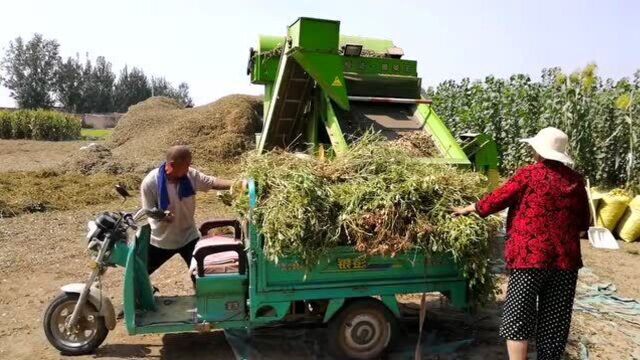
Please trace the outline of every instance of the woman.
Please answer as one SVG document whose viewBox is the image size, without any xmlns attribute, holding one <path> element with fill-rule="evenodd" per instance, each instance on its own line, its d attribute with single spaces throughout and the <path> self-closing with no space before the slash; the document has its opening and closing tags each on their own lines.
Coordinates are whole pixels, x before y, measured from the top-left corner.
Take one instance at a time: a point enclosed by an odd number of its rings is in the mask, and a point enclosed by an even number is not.
<svg viewBox="0 0 640 360">
<path fill-rule="evenodd" d="M 507 240 L 505 244 L 505 258 L 510 275 L 500 331 L 500 335 L 506 339 L 509 358 L 513 360 L 527 359 L 528 340 L 535 336 L 538 359 L 560 359 L 564 351 L 569 332 L 578 271 L 582 266 L 580 246 L 580 233 L 587 230 L 589 223 L 588 201 L 583 177 L 566 165 L 574 163 L 567 153 L 568 136 L 560 130 L 550 127 L 541 130 L 534 138 L 520 140 L 529 144 L 535 152 L 535 163 L 520 169 L 502 186 L 475 204 L 453 210 L 456 216 L 477 212 L 482 218 L 509 207 L 507 222 Z"/>
</svg>

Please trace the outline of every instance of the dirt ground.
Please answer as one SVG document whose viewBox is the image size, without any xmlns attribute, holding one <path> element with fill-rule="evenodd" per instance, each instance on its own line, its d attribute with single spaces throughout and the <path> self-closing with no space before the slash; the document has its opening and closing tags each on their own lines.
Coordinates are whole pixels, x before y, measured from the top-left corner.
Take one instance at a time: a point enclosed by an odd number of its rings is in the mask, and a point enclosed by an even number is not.
<svg viewBox="0 0 640 360">
<path fill-rule="evenodd" d="M 89 274 L 84 238 L 87 221 L 95 217 L 98 212 L 106 210 L 135 209 L 138 200 L 132 199 L 124 203 L 117 202 L 70 211 L 28 214 L 12 218 L 0 219 L 0 359 L 63 359 L 47 342 L 41 327 L 42 315 L 49 301 L 58 294 L 59 286 L 72 282 L 83 282 Z M 128 336 L 120 320 L 115 330 L 111 332 L 96 354 L 74 359 L 235 359 L 223 333 Z M 478 313 L 471 320 L 460 313 L 449 309 L 436 298 L 432 298 L 427 319 L 427 333 L 445 334 L 451 339 L 458 340 L 474 338 L 473 344 L 452 355 L 426 356 L 430 359 L 506 359 L 503 342 L 497 337 L 503 294 L 497 303 Z M 571 336 L 567 350 L 568 358 L 579 359 L 582 346 L 589 351 L 590 359 L 640 359 L 640 338 L 634 338 L 640 329 L 636 326 L 606 315 L 598 316 L 574 312 Z M 616 251 L 594 250 L 583 240 L 584 261 L 589 270 L 580 279 L 587 284 L 610 282 L 615 284 L 621 296 L 640 298 L 640 243 L 622 244 L 622 249 Z M 11 164 L 20 162 L 20 170 L 32 169 L 64 159 L 66 151 L 77 149 L 82 143 L 74 142 L 51 147 L 48 143 L 34 145 L 35 149 L 27 152 L 28 159 L 41 159 L 35 165 L 6 146 L 29 148 L 29 142 L 2 142 L 0 144 L 0 169 L 12 169 Z M 179 257 L 175 257 L 152 276 L 152 281 L 163 295 L 189 294 L 193 291 L 184 265 Z M 227 215 L 227 210 L 215 200 L 213 194 L 199 195 L 198 221 Z M 121 268 L 108 271 L 103 280 L 103 287 L 117 307 L 121 302 Z M 409 308 L 417 306 L 418 296 L 402 298 Z M 506 275 L 502 275 L 502 289 L 506 288 Z"/>
<path fill-rule="evenodd" d="M 76 141 L 54 142 L 27 140 L 4 140 L 0 139 L 0 164 L 2 171 L 32 171 L 50 167 L 60 164 L 66 160 L 69 154 L 90 143 L 90 141 Z"/>
</svg>

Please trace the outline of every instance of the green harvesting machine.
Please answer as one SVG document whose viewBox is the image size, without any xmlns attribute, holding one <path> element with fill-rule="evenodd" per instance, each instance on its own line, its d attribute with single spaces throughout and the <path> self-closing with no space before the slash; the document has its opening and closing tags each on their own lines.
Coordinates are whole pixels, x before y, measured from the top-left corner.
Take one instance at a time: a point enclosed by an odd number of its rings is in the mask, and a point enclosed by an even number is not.
<svg viewBox="0 0 640 360">
<path fill-rule="evenodd" d="M 288 27 L 286 36 L 261 36 L 257 49 L 251 49 L 247 71 L 252 83 L 264 85 L 264 113 L 262 130 L 256 137 L 258 151 L 266 151 L 276 148 L 311 152 L 320 156 L 340 156 L 358 136 L 371 128 L 391 140 L 415 132 L 425 132 L 429 134 L 439 155 L 425 160 L 472 168 L 487 175 L 491 187 L 498 182 L 498 156 L 495 142 L 488 135 L 467 133 L 455 137 L 435 112 L 421 87 L 421 78 L 417 75 L 417 61 L 403 59 L 403 50 L 387 40 L 340 35 L 340 21 L 306 18 L 302 17 Z"/>
</svg>

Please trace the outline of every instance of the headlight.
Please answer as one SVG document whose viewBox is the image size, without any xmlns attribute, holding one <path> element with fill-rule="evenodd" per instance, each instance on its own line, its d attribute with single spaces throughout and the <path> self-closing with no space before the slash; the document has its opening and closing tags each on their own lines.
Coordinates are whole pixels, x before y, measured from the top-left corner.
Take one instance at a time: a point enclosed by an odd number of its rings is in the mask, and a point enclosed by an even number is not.
<svg viewBox="0 0 640 360">
<path fill-rule="evenodd" d="M 95 221 L 89 221 L 87 225 L 88 227 L 88 232 L 86 236 L 87 240 L 88 241 L 89 241 L 94 237 L 96 236 L 99 229 Z"/>
</svg>

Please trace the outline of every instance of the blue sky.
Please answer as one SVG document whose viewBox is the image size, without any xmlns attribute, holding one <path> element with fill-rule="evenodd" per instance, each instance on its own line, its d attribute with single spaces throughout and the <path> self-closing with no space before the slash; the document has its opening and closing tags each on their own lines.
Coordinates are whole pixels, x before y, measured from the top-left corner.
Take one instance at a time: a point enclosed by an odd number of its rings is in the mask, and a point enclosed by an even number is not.
<svg viewBox="0 0 640 360">
<path fill-rule="evenodd" d="M 0 25 L 0 48 L 6 48 L 10 40 L 18 36 L 30 38 L 35 31 L 59 40 L 63 57 L 88 54 L 92 57 L 102 55 L 112 62 L 116 72 L 125 65 L 142 67 L 148 75 L 163 75 L 175 84 L 185 80 L 191 87 L 191 93 L 197 105 L 204 104 L 230 93 L 261 93 L 261 87 L 251 85 L 245 72 L 249 46 L 256 45 L 258 34 L 284 35 L 286 26 L 301 16 L 317 17 L 340 20 L 342 34 L 389 38 L 405 50 L 405 58 L 418 60 L 418 69 L 426 87 L 447 79 L 480 78 L 490 74 L 502 77 L 515 73 L 528 73 L 538 78 L 541 68 L 555 66 L 571 71 L 595 61 L 602 76 L 617 78 L 632 75 L 640 66 L 640 1 L 630 0 L 586 1 L 569 0 L 503 1 L 348 1 L 267 1 L 115 0 L 107 1 L 77 0 L 41 1 L 3 1 Z M 7 89 L 0 87 L 0 106 L 14 106 Z"/>
</svg>

